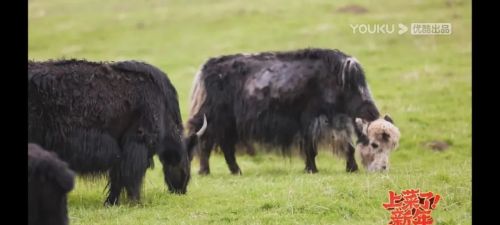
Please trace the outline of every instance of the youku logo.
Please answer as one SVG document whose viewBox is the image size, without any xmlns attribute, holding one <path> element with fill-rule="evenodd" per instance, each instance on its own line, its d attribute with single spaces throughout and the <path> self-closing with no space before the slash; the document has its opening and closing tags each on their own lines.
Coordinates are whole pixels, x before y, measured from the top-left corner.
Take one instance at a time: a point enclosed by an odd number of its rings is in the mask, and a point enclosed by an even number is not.
<svg viewBox="0 0 500 225">
<path fill-rule="evenodd" d="M 354 34 L 391 34 L 395 32 L 396 30 L 396 25 L 394 24 L 350 24 Z M 401 24 L 398 25 L 399 29 L 398 34 L 402 34 L 408 31 L 408 29 L 405 25 Z"/>
<path fill-rule="evenodd" d="M 411 35 L 450 35 L 452 31 L 451 24 L 449 23 L 411 23 L 410 29 L 405 25 L 400 23 L 398 24 L 349 24 L 354 34 L 391 34 L 396 33 L 400 35 L 404 34 L 410 30 Z"/>
</svg>

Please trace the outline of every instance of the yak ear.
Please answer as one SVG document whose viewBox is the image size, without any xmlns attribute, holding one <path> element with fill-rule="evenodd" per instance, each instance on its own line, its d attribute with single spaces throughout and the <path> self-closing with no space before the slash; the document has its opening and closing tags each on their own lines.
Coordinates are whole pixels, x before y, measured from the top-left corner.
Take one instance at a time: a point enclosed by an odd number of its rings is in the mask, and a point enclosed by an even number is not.
<svg viewBox="0 0 500 225">
<path fill-rule="evenodd" d="M 201 127 L 196 133 L 192 134 L 191 133 L 188 137 L 184 138 L 184 145 L 186 149 L 190 160 L 194 159 L 193 158 L 194 153 L 194 149 L 198 143 L 199 142 L 199 138 L 204 135 L 207 129 L 207 125 L 208 125 L 206 116 L 204 113 L 203 118 L 203 123 Z"/>
<path fill-rule="evenodd" d="M 356 118 L 355 121 L 357 126 L 361 128 L 363 124 L 364 120 L 363 122 L 363 119 L 359 118 Z"/>
<path fill-rule="evenodd" d="M 384 121 L 385 120 L 393 124 L 394 124 L 393 120 L 392 119 L 389 115 L 390 114 L 386 114 L 384 117 Z"/>
<path fill-rule="evenodd" d="M 195 146 L 196 146 L 198 142 L 198 138 L 196 134 L 192 134 L 190 135 L 184 139 L 184 144 L 190 160 L 192 160 L 193 159 Z"/>
<path fill-rule="evenodd" d="M 60 188 L 66 193 L 70 192 L 73 188 L 75 183 L 75 174 L 71 169 L 67 168 L 60 168 L 56 171 L 54 171 L 55 175 L 54 177 L 55 181 Z"/>
</svg>

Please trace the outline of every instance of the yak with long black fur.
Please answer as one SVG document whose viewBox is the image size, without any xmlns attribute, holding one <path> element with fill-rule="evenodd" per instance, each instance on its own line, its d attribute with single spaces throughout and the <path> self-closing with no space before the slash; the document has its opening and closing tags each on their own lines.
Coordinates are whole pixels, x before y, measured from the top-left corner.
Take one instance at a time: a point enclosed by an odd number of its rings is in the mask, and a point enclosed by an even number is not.
<svg viewBox="0 0 500 225">
<path fill-rule="evenodd" d="M 141 62 L 133 61 L 111 62 L 92 62 L 81 60 L 59 60 L 40 62 L 28 61 L 28 141 L 38 143 L 45 148 L 56 151 L 60 158 L 68 162 L 70 168 L 81 174 L 97 175 L 109 173 L 107 204 L 117 204 L 121 192 L 125 189 L 129 198 L 134 201 L 139 201 L 142 181 L 147 169 L 153 165 L 153 156 L 157 153 L 163 166 L 164 178 L 170 192 L 185 194 L 190 174 L 189 154 L 186 146 L 196 144 L 197 136 L 203 135 L 203 129 L 183 139 L 183 130 L 176 91 L 165 74 L 154 66 Z"/>
<path fill-rule="evenodd" d="M 68 225 L 67 204 L 67 194 L 74 188 L 74 173 L 65 162 L 59 159 L 55 153 L 47 151 L 36 144 L 28 143 L 28 221 L 30 225 Z"/>
<path fill-rule="evenodd" d="M 191 96 L 190 118 L 187 125 L 190 133 L 194 133 L 202 124 L 204 114 L 209 122 L 205 135 L 199 140 L 200 162 L 200 174 L 206 174 L 210 172 L 208 160 L 213 146 L 218 145 L 224 153 L 225 159 L 232 174 L 241 174 L 235 155 L 235 144 L 255 141 L 282 149 L 286 154 L 293 145 L 298 145 L 305 156 L 305 170 L 310 173 L 318 172 L 315 161 L 318 144 L 323 140 L 334 140 L 335 151 L 347 159 L 346 171 L 354 171 L 358 169 L 354 156 L 355 149 L 351 140 L 351 135 L 360 134 L 355 125 L 355 117 L 370 121 L 377 119 L 380 115 L 369 90 L 362 67 L 356 59 L 337 50 L 321 49 L 302 49 L 302 50 L 279 52 L 267 52 L 255 54 L 237 54 L 211 58 L 203 64 L 194 81 Z"/>
</svg>

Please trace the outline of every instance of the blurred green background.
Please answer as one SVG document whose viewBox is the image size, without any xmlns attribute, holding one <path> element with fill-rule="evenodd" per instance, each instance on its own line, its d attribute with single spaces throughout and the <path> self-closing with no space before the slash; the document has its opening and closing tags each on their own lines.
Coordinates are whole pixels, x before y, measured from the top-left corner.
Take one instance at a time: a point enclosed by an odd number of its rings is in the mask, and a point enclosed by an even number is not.
<svg viewBox="0 0 500 225">
<path fill-rule="evenodd" d="M 142 60 L 158 67 L 168 74 L 178 92 L 183 120 L 186 123 L 192 81 L 196 72 L 209 57 L 232 53 L 289 50 L 309 47 L 336 48 L 356 57 L 364 67 L 371 90 L 382 113 L 389 113 L 402 133 L 400 147 L 391 156 L 391 171 L 383 174 L 369 174 L 362 170 L 354 174 L 345 173 L 345 162 L 324 151 L 316 158 L 320 174 L 311 175 L 303 173 L 304 162 L 298 157 L 286 158 L 260 149 L 257 156 L 238 155 L 238 160 L 243 172 L 241 177 L 230 176 L 221 153 L 211 157 L 212 175 L 203 177 L 197 175 L 198 160 L 193 160 L 192 179 L 186 196 L 167 195 L 159 161 L 155 170 L 150 170 L 145 178 L 142 203 L 138 205 L 128 204 L 126 200 L 119 207 L 103 208 L 105 179 L 78 179 L 76 188 L 69 196 L 70 224 L 388 224 L 391 214 L 381 206 L 388 201 L 388 191 L 415 188 L 440 194 L 442 198 L 432 215 L 435 224 L 471 224 L 471 2 L 459 0 L 424 0 L 336 1 L 318 0 L 302 1 L 190 0 L 99 1 L 95 0 L 29 0 L 29 59 L 36 60 L 75 58 L 99 61 Z M 415 36 L 408 33 L 397 35 L 397 24 L 423 23 L 452 23 L 452 35 Z M 395 32 L 391 34 L 354 33 L 351 25 L 373 25 L 380 24 L 395 25 Z"/>
</svg>

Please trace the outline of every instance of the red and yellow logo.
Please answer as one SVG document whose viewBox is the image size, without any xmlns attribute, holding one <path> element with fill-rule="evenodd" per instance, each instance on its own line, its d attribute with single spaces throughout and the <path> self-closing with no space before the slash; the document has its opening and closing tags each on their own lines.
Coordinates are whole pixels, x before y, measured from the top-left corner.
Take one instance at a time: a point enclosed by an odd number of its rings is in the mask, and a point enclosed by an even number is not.
<svg viewBox="0 0 500 225">
<path fill-rule="evenodd" d="M 389 202 L 383 204 L 383 207 L 391 212 L 391 219 L 389 224 L 394 225 L 429 225 L 433 224 L 433 220 L 431 216 L 431 212 L 435 209 L 440 199 L 440 195 L 438 194 L 434 195 L 434 193 L 430 192 L 421 193 L 419 189 L 410 189 L 402 191 L 400 195 L 393 191 L 389 191 Z"/>
</svg>

